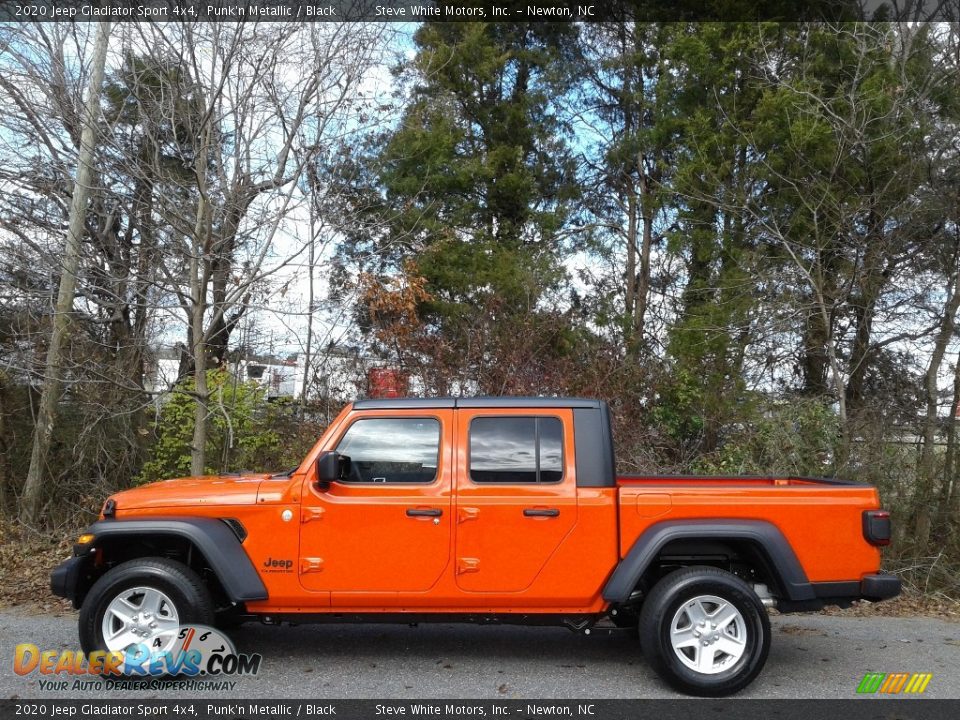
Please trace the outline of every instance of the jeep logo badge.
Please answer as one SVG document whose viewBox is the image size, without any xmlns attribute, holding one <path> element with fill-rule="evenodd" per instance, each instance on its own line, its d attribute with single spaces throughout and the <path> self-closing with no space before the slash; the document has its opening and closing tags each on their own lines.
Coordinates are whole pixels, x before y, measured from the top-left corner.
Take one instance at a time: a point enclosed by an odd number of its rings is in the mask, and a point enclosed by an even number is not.
<svg viewBox="0 0 960 720">
<path fill-rule="evenodd" d="M 293 561 L 289 559 L 275 559 L 271 557 L 268 557 L 263 564 L 263 567 L 269 569 L 275 569 L 286 572 L 290 571 L 293 565 Z"/>
</svg>

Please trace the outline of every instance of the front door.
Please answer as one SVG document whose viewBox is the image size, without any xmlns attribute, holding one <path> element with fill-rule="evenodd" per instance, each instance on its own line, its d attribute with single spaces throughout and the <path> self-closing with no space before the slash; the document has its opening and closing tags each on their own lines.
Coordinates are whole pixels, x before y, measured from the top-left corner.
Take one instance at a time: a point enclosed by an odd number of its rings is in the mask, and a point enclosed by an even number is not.
<svg viewBox="0 0 960 720">
<path fill-rule="evenodd" d="M 331 605 L 354 605 L 367 599 L 375 603 L 378 595 L 425 591 L 434 585 L 447 567 L 450 549 L 452 464 L 446 435 L 453 432 L 452 410 L 413 410 L 401 417 L 365 413 L 347 421 L 336 442 L 337 452 L 350 458 L 350 476 L 323 489 L 310 474 L 305 482 L 301 512 L 300 577 L 304 589 L 331 592 Z"/>
<path fill-rule="evenodd" d="M 522 415 L 493 410 L 470 410 L 458 409 L 458 435 L 465 438 L 465 452 L 458 461 L 456 553 L 456 581 L 459 589 L 470 592 L 520 592 L 530 586 L 577 522 L 577 502 L 572 445 L 572 412 L 568 410 L 524 411 Z"/>
</svg>

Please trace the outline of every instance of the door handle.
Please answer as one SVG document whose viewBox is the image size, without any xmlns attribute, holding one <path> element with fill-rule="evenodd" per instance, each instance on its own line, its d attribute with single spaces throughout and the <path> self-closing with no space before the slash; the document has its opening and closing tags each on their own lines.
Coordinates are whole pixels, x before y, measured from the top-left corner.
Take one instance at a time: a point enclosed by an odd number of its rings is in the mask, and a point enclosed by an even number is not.
<svg viewBox="0 0 960 720">
<path fill-rule="evenodd" d="M 523 510 L 523 515 L 527 517 L 558 517 L 560 513 L 559 509 L 555 508 L 528 508 Z"/>
<path fill-rule="evenodd" d="M 406 510 L 406 515 L 409 517 L 438 517 L 442 515 L 442 509 L 434 508 L 419 509 L 417 508 L 411 508 Z"/>
</svg>

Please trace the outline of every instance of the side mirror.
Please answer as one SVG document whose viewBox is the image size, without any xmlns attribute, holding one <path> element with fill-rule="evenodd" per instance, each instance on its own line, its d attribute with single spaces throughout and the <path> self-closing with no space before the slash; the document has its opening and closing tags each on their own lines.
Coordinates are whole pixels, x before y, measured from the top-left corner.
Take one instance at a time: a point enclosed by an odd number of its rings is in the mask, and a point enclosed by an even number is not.
<svg viewBox="0 0 960 720">
<path fill-rule="evenodd" d="M 341 455 L 334 451 L 329 451 L 324 453 L 318 458 L 316 463 L 317 473 L 317 479 L 321 487 L 329 486 L 330 483 L 341 479 L 349 473 L 350 463 L 350 457 Z"/>
</svg>

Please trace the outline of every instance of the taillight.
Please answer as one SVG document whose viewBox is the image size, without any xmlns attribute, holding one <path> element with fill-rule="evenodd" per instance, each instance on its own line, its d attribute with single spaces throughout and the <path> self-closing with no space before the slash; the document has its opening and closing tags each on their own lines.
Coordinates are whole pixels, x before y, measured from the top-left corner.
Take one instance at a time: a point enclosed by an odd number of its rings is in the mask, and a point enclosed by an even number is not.
<svg viewBox="0 0 960 720">
<path fill-rule="evenodd" d="M 891 536 L 891 526 L 890 513 L 885 510 L 871 510 L 863 512 L 863 535 L 868 542 L 876 546 L 886 546 L 890 544 Z"/>
</svg>

